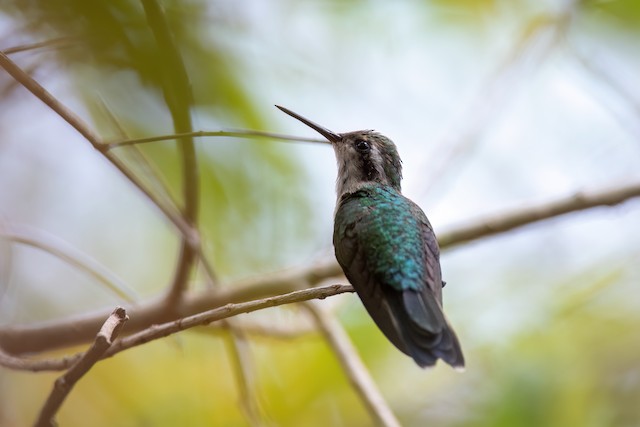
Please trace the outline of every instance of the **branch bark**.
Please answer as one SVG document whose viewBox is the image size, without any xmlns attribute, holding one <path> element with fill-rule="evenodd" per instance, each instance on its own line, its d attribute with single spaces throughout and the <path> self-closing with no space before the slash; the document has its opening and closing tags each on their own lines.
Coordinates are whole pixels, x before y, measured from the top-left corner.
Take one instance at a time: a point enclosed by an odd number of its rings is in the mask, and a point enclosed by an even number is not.
<svg viewBox="0 0 640 427">
<path fill-rule="evenodd" d="M 128 319 L 125 309 L 117 307 L 106 320 L 96 337 L 92 346 L 85 353 L 81 355 L 68 371 L 55 381 L 54 386 L 37 419 L 35 426 L 40 427 L 51 426 L 55 425 L 54 419 L 57 412 L 68 395 L 76 384 L 94 365 L 98 361 L 103 357 L 104 353 L 108 350 Z"/>
<path fill-rule="evenodd" d="M 580 192 L 570 196 L 514 210 L 473 222 L 466 226 L 460 226 L 440 234 L 439 243 L 442 248 L 447 248 L 474 240 L 506 232 L 520 227 L 569 213 L 604 206 L 614 206 L 636 197 L 640 197 L 640 182 L 627 185 L 588 192 Z"/>
<path fill-rule="evenodd" d="M 327 278 L 341 276 L 341 270 L 335 261 L 331 260 L 309 267 L 289 270 L 238 282 L 215 291 L 194 292 L 186 295 L 171 311 L 167 310 L 163 299 L 150 300 L 127 308 L 131 318 L 127 330 L 132 333 L 146 329 L 153 325 L 171 321 L 183 316 L 191 315 L 230 303 L 235 303 L 282 294 L 303 288 L 307 283 L 314 285 Z M 8 354 L 36 353 L 56 348 L 72 346 L 88 341 L 107 314 L 103 312 L 80 315 L 50 322 L 30 325 L 13 326 L 6 328 L 0 328 L 0 347 Z"/>
<path fill-rule="evenodd" d="M 337 284 L 294 291 L 280 295 L 236 304 L 229 303 L 221 307 L 161 324 L 155 324 L 139 332 L 118 340 L 103 354 L 102 358 L 110 357 L 122 351 L 198 326 L 207 325 L 213 322 L 235 316 L 244 313 L 248 313 L 262 309 L 272 307 L 315 299 L 323 299 L 335 295 L 348 292 L 355 292 L 350 285 L 341 285 Z M 27 370 L 35 372 L 49 370 L 60 370 L 67 369 L 82 358 L 82 353 L 60 359 L 38 360 L 29 360 L 8 355 L 0 351 L 0 364 L 9 368 Z"/>
</svg>

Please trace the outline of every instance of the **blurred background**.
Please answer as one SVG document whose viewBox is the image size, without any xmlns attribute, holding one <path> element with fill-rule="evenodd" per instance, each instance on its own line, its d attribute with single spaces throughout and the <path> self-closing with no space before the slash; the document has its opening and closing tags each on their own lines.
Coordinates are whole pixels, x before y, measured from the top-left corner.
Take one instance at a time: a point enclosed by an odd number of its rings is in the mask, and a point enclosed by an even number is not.
<svg viewBox="0 0 640 427">
<path fill-rule="evenodd" d="M 423 207 L 438 234 L 511 209 L 556 198 L 640 181 L 640 3 L 634 0 L 570 1 L 497 0 L 365 1 L 166 1 L 160 1 L 186 67 L 193 92 L 192 118 L 194 130 L 253 129 L 315 138 L 314 132 L 272 107 L 279 103 L 337 132 L 372 128 L 394 139 L 404 162 L 404 193 Z M 640 200 L 632 200 L 619 206 L 578 212 L 446 250 L 442 256 L 445 308 L 466 353 L 467 369 L 463 375 L 442 364 L 425 372 L 383 339 L 353 294 L 323 301 L 337 313 L 393 411 L 406 426 L 640 426 Z M 66 242 L 106 266 L 142 300 L 164 292 L 175 269 L 179 241 L 176 232 L 146 198 L 64 121 L 2 71 L 0 80 L 0 224 L 26 226 Z M 224 283 L 330 258 L 336 166 L 330 145 L 218 137 L 196 139 L 201 185 L 200 221 L 207 255 Z M 44 46 L 10 54 L 11 58 L 82 118 L 90 122 L 105 140 L 174 133 L 161 89 L 166 53 L 157 46 L 140 3 L 134 0 L 3 1 L 0 7 L 0 50 L 46 41 Z M 60 425 L 132 426 L 207 425 L 241 426 L 251 424 L 242 410 L 225 332 L 189 331 L 127 351 L 98 364 L 78 384 L 58 414 Z M 372 421 L 342 373 L 334 355 L 317 333 L 293 333 L 290 337 L 250 336 L 254 388 L 263 425 L 291 426 L 369 426 Z M 0 324 L 5 326 L 60 318 L 115 306 L 121 300 L 94 279 L 41 250 L 0 237 Z M 31 424 L 59 374 L 16 372 L 0 367 L 0 426 L 19 426 Z M 161 174 L 170 192 L 180 199 L 180 164 L 174 140 L 114 150 L 141 177 L 149 167 Z M 247 316 L 269 329 L 306 323 L 299 310 L 292 306 Z"/>
</svg>

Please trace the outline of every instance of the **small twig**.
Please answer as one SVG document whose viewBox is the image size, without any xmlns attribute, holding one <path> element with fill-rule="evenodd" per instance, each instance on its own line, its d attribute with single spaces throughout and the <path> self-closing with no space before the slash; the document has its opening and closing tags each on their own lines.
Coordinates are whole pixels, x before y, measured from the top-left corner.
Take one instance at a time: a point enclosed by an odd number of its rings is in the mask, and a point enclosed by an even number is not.
<svg viewBox="0 0 640 427">
<path fill-rule="evenodd" d="M 310 335 L 316 332 L 315 328 L 308 325 L 291 324 L 284 326 L 273 324 L 269 325 L 265 325 L 263 321 L 259 322 L 246 321 L 238 322 L 237 319 L 234 323 L 233 328 L 239 329 L 245 334 L 254 338 L 271 338 L 283 340 L 291 340 Z M 206 328 L 196 330 L 205 334 L 219 334 L 227 329 L 231 329 L 230 326 L 223 323 L 213 324 Z"/>
<path fill-rule="evenodd" d="M 108 143 L 105 144 L 105 148 L 109 150 L 120 147 L 162 141 L 173 140 L 185 137 L 227 137 L 250 138 L 266 138 L 279 140 L 287 142 L 307 142 L 314 143 L 329 144 L 329 141 L 316 138 L 297 137 L 276 133 L 252 130 L 221 130 L 219 131 L 197 131 L 184 133 L 161 135 L 156 136 L 121 140 Z"/>
<path fill-rule="evenodd" d="M 1 50 L 0 51 L 6 55 L 33 50 L 39 49 L 43 48 L 54 47 L 58 48 L 71 46 L 75 42 L 80 41 L 80 38 L 74 37 L 60 37 L 40 42 L 36 42 L 12 47 Z"/>
<path fill-rule="evenodd" d="M 345 331 L 332 314 L 322 308 L 319 304 L 309 301 L 303 305 L 313 317 L 317 325 L 338 359 L 346 376 L 357 393 L 378 425 L 386 427 L 400 427 L 400 424 L 393 413 L 371 377 L 368 370 L 363 363 Z"/>
<path fill-rule="evenodd" d="M 120 298 L 128 302 L 136 302 L 138 298 L 134 290 L 128 286 L 118 277 L 97 261 L 58 237 L 28 226 L 15 224 L 0 223 L 0 238 L 5 238 L 11 241 L 34 247 L 42 250 L 66 262 L 91 276 Z"/>
<path fill-rule="evenodd" d="M 606 99 L 598 104 L 606 108 L 614 119 L 618 122 L 619 126 L 627 131 L 637 141 L 640 134 L 640 126 L 638 118 L 640 118 L 640 100 L 634 97 L 633 91 L 623 83 L 623 79 L 616 75 L 612 72 L 610 63 L 607 59 L 598 61 L 598 59 L 592 52 L 588 55 L 584 54 L 574 47 L 572 50 L 574 56 L 585 72 L 589 73 L 592 78 L 616 96 L 620 100 L 624 103 L 627 111 L 631 111 L 631 118 L 624 116 Z"/>
<path fill-rule="evenodd" d="M 176 215 L 180 215 L 177 202 L 175 201 L 167 183 L 163 178 L 157 167 L 154 166 L 144 154 L 140 148 L 136 146 L 132 146 L 125 154 L 130 157 L 139 170 L 142 177 L 147 179 L 150 183 L 150 189 L 158 195 L 159 200 L 165 201 L 170 209 L 175 212 Z M 117 116 L 102 97 L 98 97 L 98 102 L 106 117 L 111 123 L 118 133 L 118 137 L 123 139 L 128 139 L 129 137 L 124 126 L 120 121 Z"/>
<path fill-rule="evenodd" d="M 199 244 L 199 235 L 196 230 L 179 215 L 178 215 L 159 200 L 155 196 L 141 181 L 124 163 L 111 153 L 104 149 L 104 145 L 100 137 L 77 115 L 63 104 L 3 53 L 0 51 L 0 67 L 4 68 L 14 79 L 44 103 L 75 129 L 99 152 L 106 158 L 154 204 L 178 229 L 187 240 L 194 244 Z"/>
<path fill-rule="evenodd" d="M 481 238 L 501 233 L 536 222 L 573 212 L 601 206 L 614 206 L 632 198 L 640 196 L 640 183 L 628 185 L 596 191 L 580 193 L 571 196 L 526 207 L 490 217 L 484 220 L 477 220 L 467 226 L 460 226 L 448 232 L 441 233 L 438 240 L 442 248 L 450 247 Z"/>
<path fill-rule="evenodd" d="M 68 395 L 71 391 L 78 380 L 90 370 L 96 362 L 100 360 L 104 354 L 110 347 L 122 328 L 128 317 L 124 308 L 118 307 L 111 314 L 107 319 L 98 333 L 93 344 L 73 365 L 67 372 L 56 380 L 53 388 L 39 415 L 38 419 L 34 425 L 39 427 L 55 425 L 54 419 L 55 415 Z"/>
<path fill-rule="evenodd" d="M 244 313 L 248 313 L 266 308 L 305 301 L 312 299 L 324 299 L 331 296 L 354 291 L 350 285 L 344 285 L 336 284 L 294 291 L 281 295 L 234 304 L 230 303 L 224 306 L 162 324 L 150 326 L 139 332 L 120 339 L 109 348 L 104 354 L 104 358 L 112 356 L 120 352 L 176 333 L 185 330 L 235 316 Z M 17 358 L 0 352 L 0 364 L 13 369 L 29 370 L 34 372 L 48 370 L 60 370 L 67 369 L 81 358 L 82 354 L 66 357 L 62 359 L 38 360 L 29 361 L 23 358 Z"/>
</svg>

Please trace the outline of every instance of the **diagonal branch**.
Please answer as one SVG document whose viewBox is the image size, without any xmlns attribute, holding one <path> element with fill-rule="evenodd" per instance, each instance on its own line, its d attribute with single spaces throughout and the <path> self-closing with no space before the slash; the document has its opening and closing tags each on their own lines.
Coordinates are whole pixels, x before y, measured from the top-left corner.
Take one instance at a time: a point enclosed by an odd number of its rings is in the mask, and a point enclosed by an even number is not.
<svg viewBox="0 0 640 427">
<path fill-rule="evenodd" d="M 0 223 L 0 238 L 5 238 L 11 241 L 34 247 L 42 250 L 64 261 L 91 276 L 120 298 L 128 302 L 135 302 L 138 298 L 134 290 L 127 285 L 118 277 L 98 262 L 83 252 L 73 247 L 68 243 L 57 237 L 40 230 L 24 225 Z"/>
<path fill-rule="evenodd" d="M 257 427 L 263 425 L 260 409 L 254 387 L 256 383 L 248 338 L 244 331 L 235 324 L 238 322 L 230 322 L 234 319 L 230 319 L 222 322 L 229 330 L 229 350 L 238 385 L 240 401 L 240 406 L 244 415 L 247 419 L 252 427 Z"/>
<path fill-rule="evenodd" d="M 588 192 L 579 192 L 571 196 L 518 209 L 481 220 L 477 220 L 466 226 L 457 227 L 448 232 L 441 233 L 438 239 L 441 247 L 445 248 L 457 245 L 481 238 L 503 233 L 513 229 L 572 212 L 603 206 L 614 206 L 635 197 L 640 197 L 640 182 L 617 187 Z"/>
<path fill-rule="evenodd" d="M 121 330 L 128 318 L 125 309 L 117 307 L 107 319 L 98 333 L 92 346 L 85 353 L 80 356 L 67 372 L 56 380 L 53 388 L 39 415 L 38 419 L 35 424 L 37 426 L 51 426 L 55 425 L 54 417 L 64 401 L 77 382 L 83 376 L 91 369 L 96 362 L 103 358 L 104 353 L 109 349 Z"/>
<path fill-rule="evenodd" d="M 8 48 L 1 50 L 1 52 L 7 55 L 33 50 L 45 48 L 60 48 L 72 46 L 73 44 L 78 43 L 81 39 L 77 37 L 61 37 L 43 41 L 25 44 Z"/>
<path fill-rule="evenodd" d="M 400 427 L 400 424 L 383 397 L 362 361 L 344 329 L 331 313 L 323 309 L 312 301 L 302 304 L 312 316 L 321 332 L 338 358 L 344 372 L 353 387 L 378 425 L 386 427 Z"/>
<path fill-rule="evenodd" d="M 44 103 L 75 129 L 101 154 L 111 163 L 151 201 L 176 227 L 182 234 L 192 241 L 198 242 L 198 233 L 169 205 L 156 197 L 126 165 L 113 154 L 106 150 L 100 136 L 93 131 L 87 123 L 57 99 L 2 52 L 0 52 L 0 67 L 4 68 L 14 79 Z"/>
</svg>

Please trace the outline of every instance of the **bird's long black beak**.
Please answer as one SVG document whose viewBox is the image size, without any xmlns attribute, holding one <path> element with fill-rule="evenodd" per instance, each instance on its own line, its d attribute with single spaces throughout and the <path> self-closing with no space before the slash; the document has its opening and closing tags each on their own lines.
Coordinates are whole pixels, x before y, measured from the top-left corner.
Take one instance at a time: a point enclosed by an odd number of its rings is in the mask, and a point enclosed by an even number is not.
<svg viewBox="0 0 640 427">
<path fill-rule="evenodd" d="M 279 109 L 285 113 L 298 120 L 320 133 L 323 136 L 332 143 L 336 143 L 341 139 L 340 135 L 329 130 L 317 124 L 294 112 L 284 107 L 278 105 L 274 105 Z"/>
</svg>

